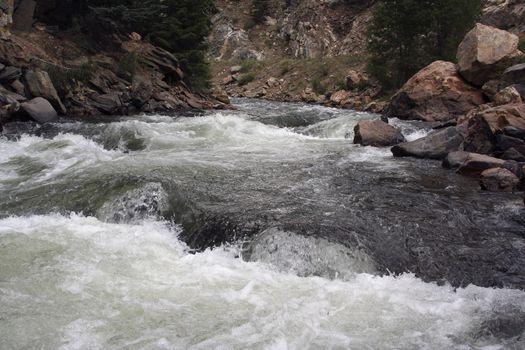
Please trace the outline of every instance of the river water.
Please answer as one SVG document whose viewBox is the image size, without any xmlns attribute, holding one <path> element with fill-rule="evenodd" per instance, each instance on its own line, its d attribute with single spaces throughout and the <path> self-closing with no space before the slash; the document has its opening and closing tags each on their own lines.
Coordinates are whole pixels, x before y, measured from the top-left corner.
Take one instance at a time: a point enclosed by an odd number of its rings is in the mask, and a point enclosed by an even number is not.
<svg viewBox="0 0 525 350">
<path fill-rule="evenodd" d="M 65 121 L 41 126 L 25 123 L 7 125 L 0 139 L 0 349 L 500 349 L 525 349 L 525 210 L 518 194 L 481 193 L 476 182 L 441 169 L 439 162 L 392 158 L 390 150 L 352 145 L 353 127 L 360 119 L 374 119 L 377 115 L 314 106 L 236 99 L 238 110 L 168 116 L 148 116 Z M 410 140 L 428 134 L 430 125 L 392 120 Z"/>
</svg>

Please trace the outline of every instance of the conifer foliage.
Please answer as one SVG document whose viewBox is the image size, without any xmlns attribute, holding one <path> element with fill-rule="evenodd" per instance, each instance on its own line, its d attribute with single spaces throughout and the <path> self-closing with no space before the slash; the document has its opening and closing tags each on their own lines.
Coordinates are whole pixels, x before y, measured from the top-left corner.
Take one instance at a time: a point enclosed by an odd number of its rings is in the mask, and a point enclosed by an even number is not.
<svg viewBox="0 0 525 350">
<path fill-rule="evenodd" d="M 369 71 L 378 78 L 386 89 L 396 88 L 400 86 L 419 70 L 433 61 L 440 59 L 454 61 L 457 47 L 468 30 L 472 28 L 481 13 L 482 5 L 482 0 L 379 0 L 373 11 L 373 16 L 369 30 Z"/>
<path fill-rule="evenodd" d="M 205 88 L 209 83 L 210 74 L 208 65 L 206 61 L 206 38 L 211 29 L 210 18 L 214 9 L 212 0 L 88 0 L 89 6 L 100 15 L 105 16 L 119 22 L 129 31 L 134 31 L 139 33 L 147 40 L 175 54 L 194 88 Z"/>
</svg>

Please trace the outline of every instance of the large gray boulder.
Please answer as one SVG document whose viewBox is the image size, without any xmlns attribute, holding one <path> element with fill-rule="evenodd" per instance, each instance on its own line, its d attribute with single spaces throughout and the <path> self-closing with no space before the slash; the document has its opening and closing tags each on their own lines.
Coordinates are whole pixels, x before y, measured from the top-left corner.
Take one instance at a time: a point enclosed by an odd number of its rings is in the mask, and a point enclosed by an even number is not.
<svg viewBox="0 0 525 350">
<path fill-rule="evenodd" d="M 395 145 L 406 141 L 400 130 L 380 120 L 364 120 L 358 122 L 354 129 L 354 144 L 359 144 L 365 146 L 383 147 Z"/>
<path fill-rule="evenodd" d="M 412 157 L 419 158 L 436 159 L 440 160 L 444 158 L 451 152 L 458 151 L 460 148 L 464 139 L 463 130 L 459 127 L 450 127 L 432 133 L 420 139 L 414 141 L 402 143 L 395 146 L 391 149 L 392 152 L 395 157 Z"/>
<path fill-rule="evenodd" d="M 37 97 L 29 101 L 21 104 L 21 109 L 27 113 L 35 120 L 40 123 L 45 123 L 55 121 L 57 118 L 57 113 L 51 104 L 45 99 L 41 97 Z"/>
<path fill-rule="evenodd" d="M 47 72 L 38 70 L 36 71 L 28 70 L 25 75 L 25 79 L 27 87 L 30 93 L 34 97 L 41 97 L 47 100 L 62 114 L 66 114 L 66 109 L 61 100 Z"/>
<path fill-rule="evenodd" d="M 519 38 L 517 35 L 492 27 L 478 23 L 464 38 L 459 47 L 457 52 L 458 66 L 460 74 L 469 82 L 480 87 L 490 80 L 498 78 L 502 71 L 513 63 L 513 59 L 522 53 L 518 50 Z"/>
</svg>

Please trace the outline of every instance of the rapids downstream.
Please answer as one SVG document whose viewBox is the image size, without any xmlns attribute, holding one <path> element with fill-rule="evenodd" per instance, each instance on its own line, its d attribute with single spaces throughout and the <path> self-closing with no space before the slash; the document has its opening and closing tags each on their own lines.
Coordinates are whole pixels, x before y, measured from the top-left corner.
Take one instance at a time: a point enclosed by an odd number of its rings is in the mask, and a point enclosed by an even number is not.
<svg viewBox="0 0 525 350">
<path fill-rule="evenodd" d="M 371 114 L 314 106 L 242 99 L 234 101 L 239 110 L 176 115 L 68 120 L 42 126 L 29 123 L 9 123 L 0 137 L 0 349 L 484 349 L 525 349 L 525 209 L 518 194 L 481 193 L 476 182 L 442 169 L 437 161 L 394 159 L 388 149 L 353 146 L 353 128 L 359 119 L 379 118 Z M 410 141 L 425 135 L 432 125 L 394 120 Z"/>
</svg>

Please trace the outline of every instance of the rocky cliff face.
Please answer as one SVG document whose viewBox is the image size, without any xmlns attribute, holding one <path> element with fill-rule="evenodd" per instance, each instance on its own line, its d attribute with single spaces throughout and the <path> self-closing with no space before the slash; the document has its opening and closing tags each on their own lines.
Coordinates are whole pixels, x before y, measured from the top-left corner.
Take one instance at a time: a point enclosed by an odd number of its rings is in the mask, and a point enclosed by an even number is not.
<svg viewBox="0 0 525 350">
<path fill-rule="evenodd" d="M 168 52 L 143 41 L 137 33 L 123 33 L 112 23 L 88 11 L 79 28 L 61 31 L 63 23 L 46 14 L 55 6 L 55 15 L 71 11 L 72 7 L 59 7 L 66 1 L 73 7 L 72 1 L 24 0 L 16 1 L 0 0 L 0 124 L 10 119 L 30 117 L 42 122 L 51 120 L 59 114 L 67 115 L 133 114 L 141 112 L 169 112 L 174 110 L 192 108 L 224 108 L 229 102 L 222 103 L 210 97 L 194 93 L 183 81 L 184 75 L 176 58 Z"/>
<path fill-rule="evenodd" d="M 358 55 L 363 53 L 366 41 L 365 29 L 370 17 L 370 8 L 374 0 L 322 0 L 286 1 L 270 1 L 270 9 L 265 21 L 259 25 L 255 25 L 251 16 L 251 0 L 234 1 L 230 0 L 216 0 L 218 12 L 213 19 L 214 29 L 210 37 L 211 50 L 210 55 L 217 59 L 235 59 L 254 58 L 259 60 L 275 57 L 287 57 L 306 58 L 331 57 L 341 55 Z"/>
<path fill-rule="evenodd" d="M 366 54 L 367 30 L 375 0 L 369 0 L 270 0 L 268 14 L 262 23 L 255 24 L 252 17 L 252 0 L 216 0 L 217 13 L 213 18 L 213 31 L 209 38 L 211 56 L 213 63 L 214 82 L 232 96 L 261 97 L 278 100 L 315 102 L 349 108 L 380 110 L 384 104 L 377 102 L 381 88 L 376 81 L 366 76 Z M 517 34 L 525 43 L 525 2 L 521 0 L 485 0 L 481 22 Z M 346 83 L 349 79 L 358 81 L 349 87 Z M 358 74 L 361 78 L 353 79 Z"/>
</svg>

